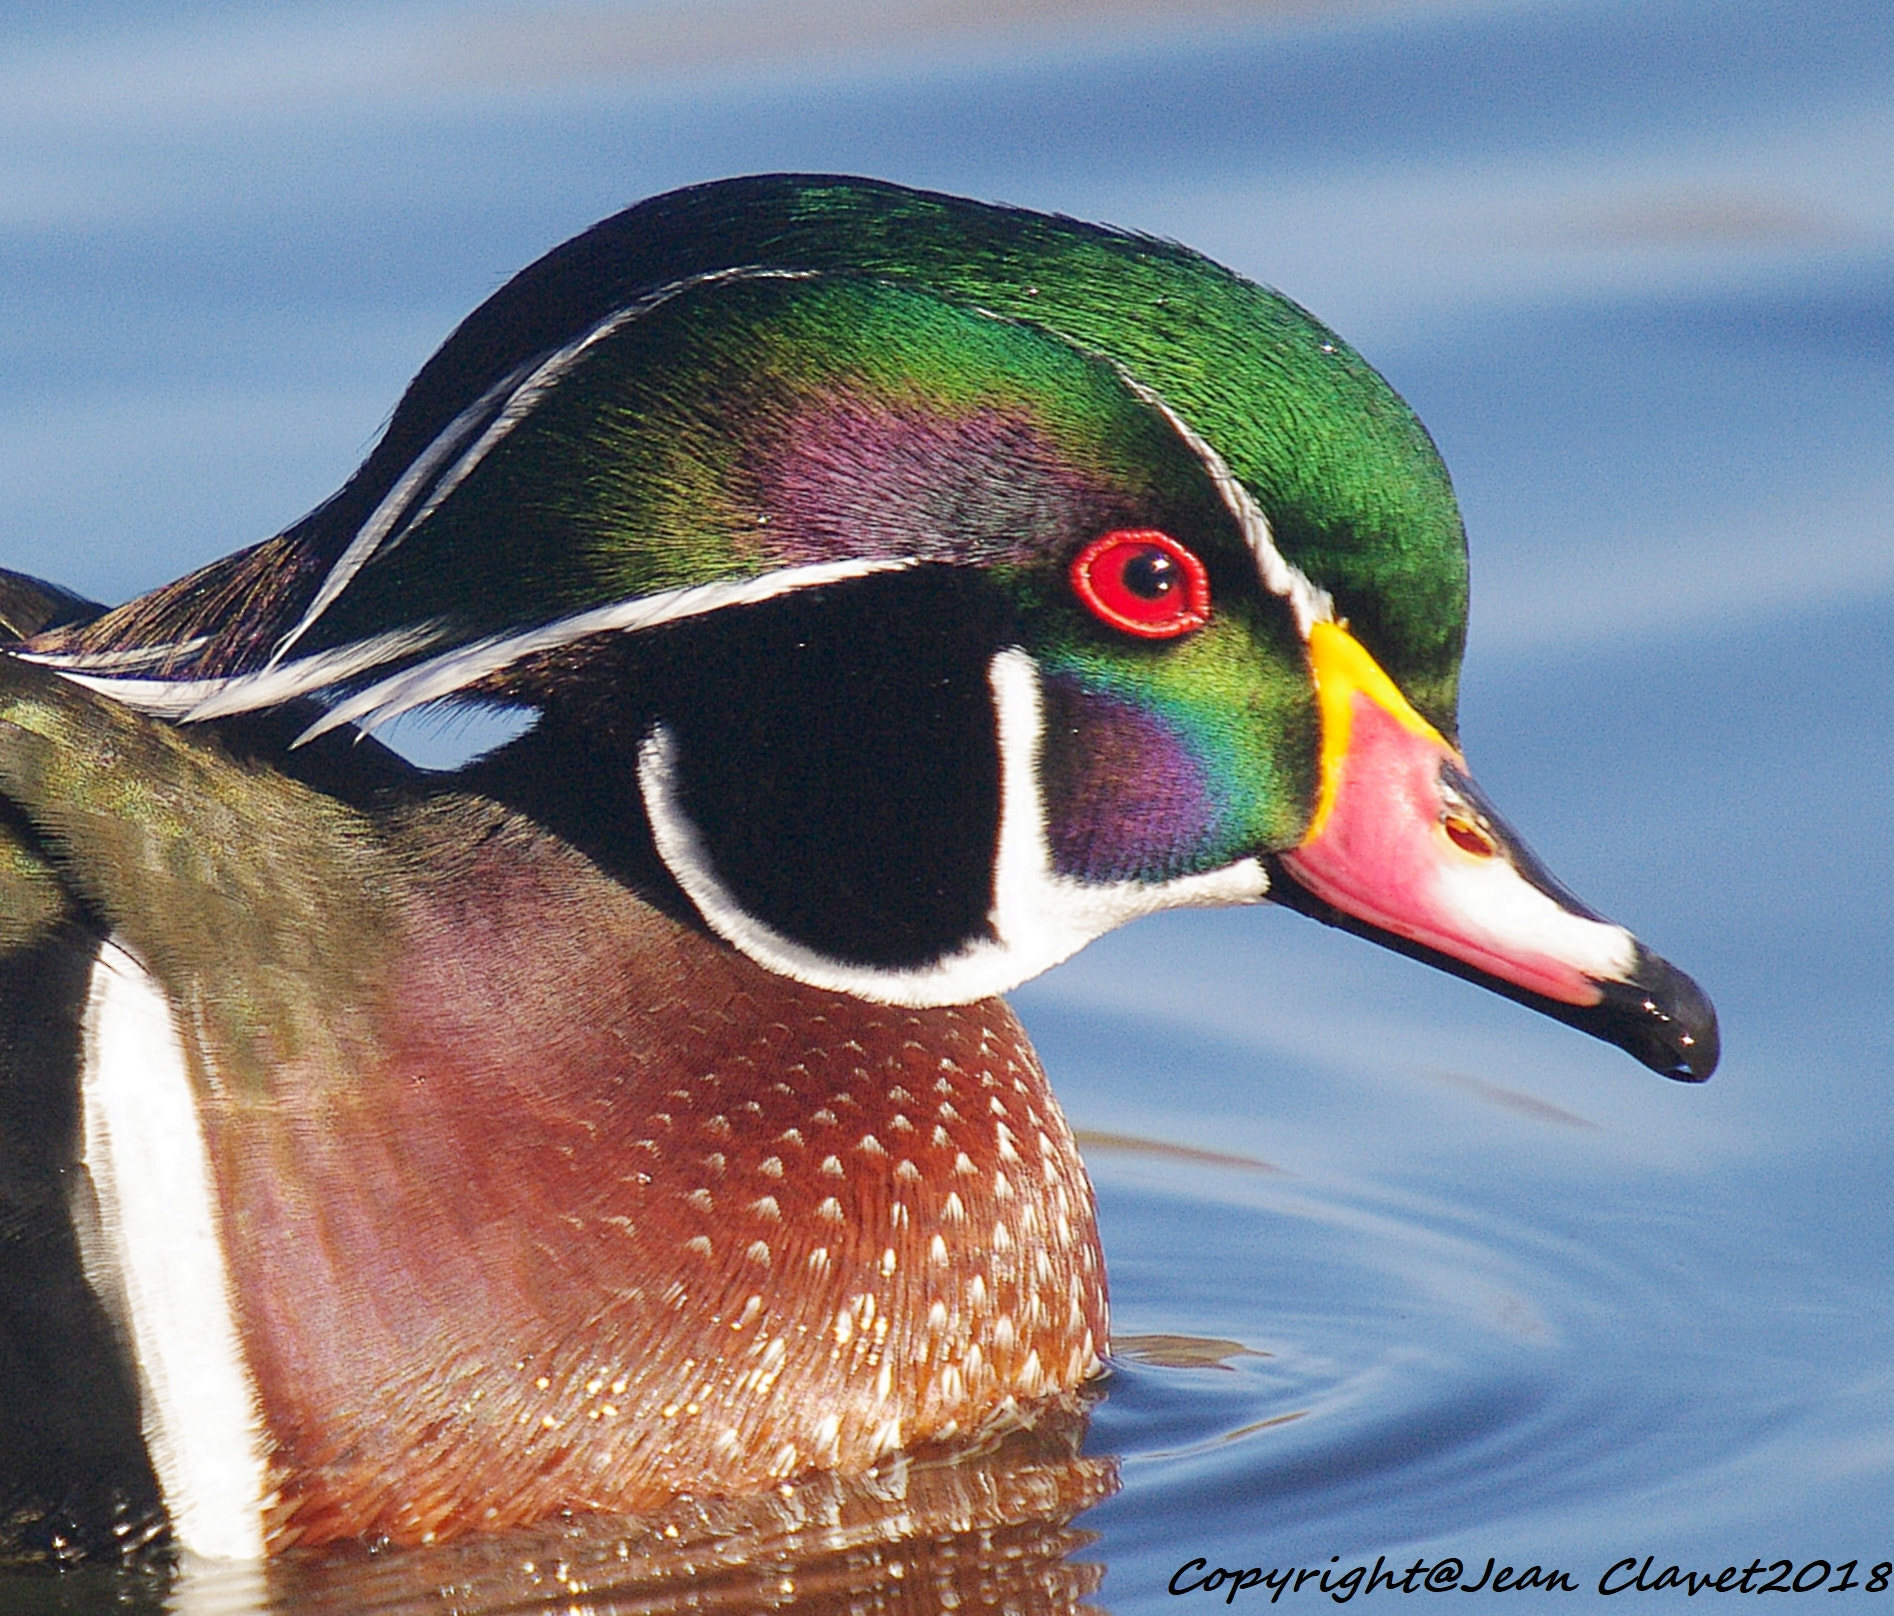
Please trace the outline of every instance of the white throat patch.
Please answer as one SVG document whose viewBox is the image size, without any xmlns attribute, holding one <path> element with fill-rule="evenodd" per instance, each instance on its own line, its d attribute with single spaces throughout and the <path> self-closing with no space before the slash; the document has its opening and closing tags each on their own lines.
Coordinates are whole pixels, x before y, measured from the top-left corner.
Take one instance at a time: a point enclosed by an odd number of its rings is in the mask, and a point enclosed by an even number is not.
<svg viewBox="0 0 1894 1616">
<path fill-rule="evenodd" d="M 1043 706 L 1038 669 L 1024 649 L 1010 648 L 997 653 L 989 666 L 1001 762 L 1000 819 L 989 924 L 991 935 L 921 968 L 886 968 L 841 961 L 795 941 L 748 913 L 723 882 L 683 804 L 674 738 L 659 725 L 639 750 L 639 783 L 657 851 L 712 931 L 765 968 L 806 984 L 878 1002 L 918 1008 L 965 1003 L 1010 990 L 1069 957 L 1095 938 L 1138 916 L 1170 908 L 1253 903 L 1266 895 L 1268 878 L 1257 859 L 1243 859 L 1216 871 L 1159 882 L 1090 883 L 1059 875 L 1052 868 L 1040 774 L 1043 733 Z"/>
</svg>

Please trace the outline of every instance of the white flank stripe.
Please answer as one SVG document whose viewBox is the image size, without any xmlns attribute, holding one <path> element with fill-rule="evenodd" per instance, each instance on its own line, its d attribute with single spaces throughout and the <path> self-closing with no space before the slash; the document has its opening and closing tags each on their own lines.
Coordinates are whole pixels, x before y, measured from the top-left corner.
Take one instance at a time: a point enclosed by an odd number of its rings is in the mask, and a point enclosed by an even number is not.
<svg viewBox="0 0 1894 1616">
<path fill-rule="evenodd" d="M 96 1200 L 96 1216 L 76 1215 L 88 1279 L 126 1334 L 136 1363 L 145 1440 L 177 1537 L 193 1553 L 224 1560 L 262 1557 L 268 1477 L 258 1396 L 241 1347 L 220 1236 L 215 1190 L 186 1060 L 166 996 L 127 950 L 107 940 L 94 967 L 85 1014 L 81 1093 L 83 1164 Z"/>
<path fill-rule="evenodd" d="M 909 557 L 834 561 L 781 569 L 749 578 L 685 587 L 593 608 L 536 629 L 486 638 L 444 653 L 382 681 L 340 703 L 296 738 L 298 746 L 342 725 L 358 723 L 370 729 L 409 710 L 451 695 L 523 659 L 600 633 L 641 631 L 664 624 L 873 574 L 906 569 L 918 563 Z"/>
<path fill-rule="evenodd" d="M 990 925 L 994 934 L 922 968 L 888 969 L 838 961 L 780 933 L 747 912 L 722 880 L 682 802 L 675 740 L 661 725 L 640 746 L 639 782 L 655 844 L 668 869 L 714 932 L 767 969 L 809 985 L 903 1007 L 927 1007 L 963 1003 L 1010 990 L 1064 960 L 1094 939 L 1136 917 L 1170 908 L 1252 903 L 1267 894 L 1268 874 L 1250 857 L 1211 872 L 1162 882 L 1088 883 L 1057 875 L 1052 868 L 1039 775 L 1044 720 L 1037 667 L 1023 649 L 1006 649 L 996 655 L 988 671 L 997 714 L 1001 763 L 1001 810 Z"/>
</svg>

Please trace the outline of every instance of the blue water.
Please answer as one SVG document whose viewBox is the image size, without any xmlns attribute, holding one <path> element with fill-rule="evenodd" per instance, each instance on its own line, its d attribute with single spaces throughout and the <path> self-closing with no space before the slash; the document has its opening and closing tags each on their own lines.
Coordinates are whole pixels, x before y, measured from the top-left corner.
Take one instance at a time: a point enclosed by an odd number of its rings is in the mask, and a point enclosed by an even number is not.
<svg viewBox="0 0 1894 1616">
<path fill-rule="evenodd" d="M 566 1528 L 433 1558 L 344 1556 L 261 1576 L 196 1570 L 177 1582 L 0 1580 L 0 1609 L 318 1609 L 1003 1608 L 1208 1609 L 1225 1591 L 1169 1597 L 1176 1569 L 1464 1565 L 1558 1568 L 1587 1599 L 1622 1557 L 1693 1569 L 1894 1559 L 1894 1269 L 1888 992 L 1894 921 L 1894 11 L 1879 0 L 1394 4 L 1291 13 L 1120 8 L 1108 29 L 1079 7 L 1008 28 L 985 13 L 793 5 L 770 53 L 750 53 L 757 7 L 475 5 L 14 7 L 0 23 L 0 560 L 115 600 L 279 527 L 341 481 L 430 347 L 508 272 L 594 218 L 656 189 L 744 169 L 833 167 L 1171 232 L 1294 294 L 1358 343 L 1422 412 L 1453 467 L 1474 540 L 1475 608 L 1462 731 L 1481 781 L 1564 880 L 1699 977 L 1723 1011 L 1726 1066 L 1701 1090 L 1663 1083 L 1614 1052 L 1462 984 L 1273 910 L 1168 915 L 1119 932 L 1016 997 L 1075 1124 L 1089 1135 L 1124 1357 L 1080 1434 L 751 1511 Z M 591 28 L 581 60 L 544 43 Z"/>
</svg>

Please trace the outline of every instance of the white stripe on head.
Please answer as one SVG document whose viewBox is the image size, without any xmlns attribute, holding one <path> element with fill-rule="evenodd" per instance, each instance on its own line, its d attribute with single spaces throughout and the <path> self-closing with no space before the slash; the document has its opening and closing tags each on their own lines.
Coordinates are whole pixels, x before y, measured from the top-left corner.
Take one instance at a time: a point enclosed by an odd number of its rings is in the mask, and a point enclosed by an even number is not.
<svg viewBox="0 0 1894 1616">
<path fill-rule="evenodd" d="M 989 666 L 1001 763 L 1000 817 L 989 922 L 992 937 L 974 940 L 932 964 L 911 968 L 882 968 L 836 960 L 782 934 L 747 912 L 722 881 L 682 800 L 676 742 L 661 725 L 642 742 L 639 763 L 640 788 L 657 850 L 670 872 L 715 933 L 765 968 L 800 982 L 878 1002 L 918 1007 L 965 1003 L 1012 989 L 1065 959 L 1094 939 L 1135 917 L 1169 908 L 1256 902 L 1267 893 L 1267 876 L 1257 859 L 1241 859 L 1219 870 L 1162 882 L 1089 883 L 1058 875 L 1052 868 L 1039 778 L 1044 717 L 1037 666 L 1022 648 L 1000 650 Z"/>
<path fill-rule="evenodd" d="M 632 632 L 872 574 L 906 569 L 917 563 L 907 557 L 835 561 L 781 569 L 747 578 L 695 585 L 597 607 L 540 627 L 514 634 L 493 636 L 448 651 L 381 681 L 342 702 L 297 737 L 297 746 L 348 723 L 369 729 L 414 708 L 443 699 L 530 656 L 554 650 L 598 634 Z"/>
<path fill-rule="evenodd" d="M 1333 620 L 1333 604 L 1330 596 L 1283 556 L 1276 546 L 1268 518 L 1216 450 L 1191 427 L 1160 395 L 1121 368 L 1120 376 L 1137 397 L 1160 412 L 1201 463 L 1237 523 L 1254 556 L 1262 582 L 1268 590 L 1289 603 L 1305 640 L 1313 623 Z"/>
<path fill-rule="evenodd" d="M 325 577 L 308 609 L 277 645 L 269 661 L 274 667 L 313 625 L 375 555 L 395 547 L 407 535 L 427 521 L 505 437 L 534 410 L 590 349 L 628 324 L 689 291 L 740 279 L 812 279 L 815 272 L 742 266 L 682 278 L 600 318 L 577 337 L 549 353 L 516 367 L 463 411 L 416 458 L 359 529 Z M 480 434 L 411 513 L 410 508 L 441 466 L 481 428 Z"/>
<path fill-rule="evenodd" d="M 88 662 L 56 653 L 12 653 L 27 661 L 43 665 L 70 681 L 146 713 L 188 723 L 265 709 L 324 691 L 334 685 L 438 643 L 445 631 L 438 624 L 422 624 L 251 673 L 200 679 L 143 678 L 85 671 Z"/>
<path fill-rule="evenodd" d="M 913 557 L 847 559 L 777 569 L 754 576 L 683 587 L 593 608 L 536 628 L 487 637 L 455 647 L 383 679 L 338 704 L 296 738 L 297 746 L 352 722 L 371 728 L 416 707 L 451 696 L 523 659 L 599 634 L 632 632 L 874 574 L 907 569 L 920 563 Z M 250 673 L 193 680 L 166 680 L 87 671 L 91 663 L 62 653 L 11 653 L 49 668 L 71 681 L 147 713 L 190 724 L 265 709 L 307 696 L 318 696 L 375 669 L 427 650 L 447 635 L 446 626 L 430 622 Z"/>
<path fill-rule="evenodd" d="M 133 670 L 191 654 L 209 643 L 209 636 L 198 636 L 188 640 L 124 649 L 33 654 L 19 653 L 24 659 L 67 670 L 103 672 Z"/>
<path fill-rule="evenodd" d="M 264 1515 L 271 1500 L 259 1397 L 243 1351 L 220 1233 L 220 1212 L 188 1065 L 169 1002 L 158 984 L 123 946 L 108 939 L 94 964 L 84 1016 L 83 1066 L 80 1083 L 82 1162 L 94 1201 L 75 1198 L 74 1213 L 87 1279 L 121 1329 L 135 1360 L 145 1444 L 177 1537 L 190 1551 L 217 1559 L 256 1559 L 264 1553 Z"/>
</svg>

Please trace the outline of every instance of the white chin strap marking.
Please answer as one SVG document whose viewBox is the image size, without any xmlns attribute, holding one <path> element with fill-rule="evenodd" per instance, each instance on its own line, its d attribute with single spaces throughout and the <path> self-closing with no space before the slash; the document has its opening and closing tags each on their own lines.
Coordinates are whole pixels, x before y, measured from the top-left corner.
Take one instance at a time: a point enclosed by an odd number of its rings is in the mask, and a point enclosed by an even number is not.
<svg viewBox="0 0 1894 1616">
<path fill-rule="evenodd" d="M 1010 990 L 1069 957 L 1093 939 L 1140 915 L 1177 907 L 1250 903 L 1266 895 L 1268 877 L 1257 859 L 1243 859 L 1221 869 L 1165 882 L 1086 883 L 1056 874 L 1052 868 L 1039 778 L 1043 722 L 1039 674 L 1030 656 L 1018 648 L 996 654 L 988 671 L 995 704 L 1001 762 L 1000 822 L 988 938 L 978 939 L 927 966 L 897 969 L 839 961 L 784 936 L 747 912 L 724 884 L 683 804 L 674 737 L 660 725 L 641 746 L 638 779 L 657 851 L 713 932 L 767 969 L 800 982 L 874 1001 L 919 1008 L 963 1003 Z"/>
<path fill-rule="evenodd" d="M 254 1559 L 264 1555 L 264 1514 L 269 1498 L 264 1433 L 257 1391 L 242 1348 L 220 1235 L 216 1192 L 185 1054 L 164 991 L 124 947 L 108 939 L 94 964 L 85 1014 L 81 1088 L 83 1165 L 93 1198 L 78 1193 L 73 1207 L 87 1278 L 132 1347 L 147 1450 L 177 1536 L 190 1551 L 213 1558 Z"/>
</svg>

